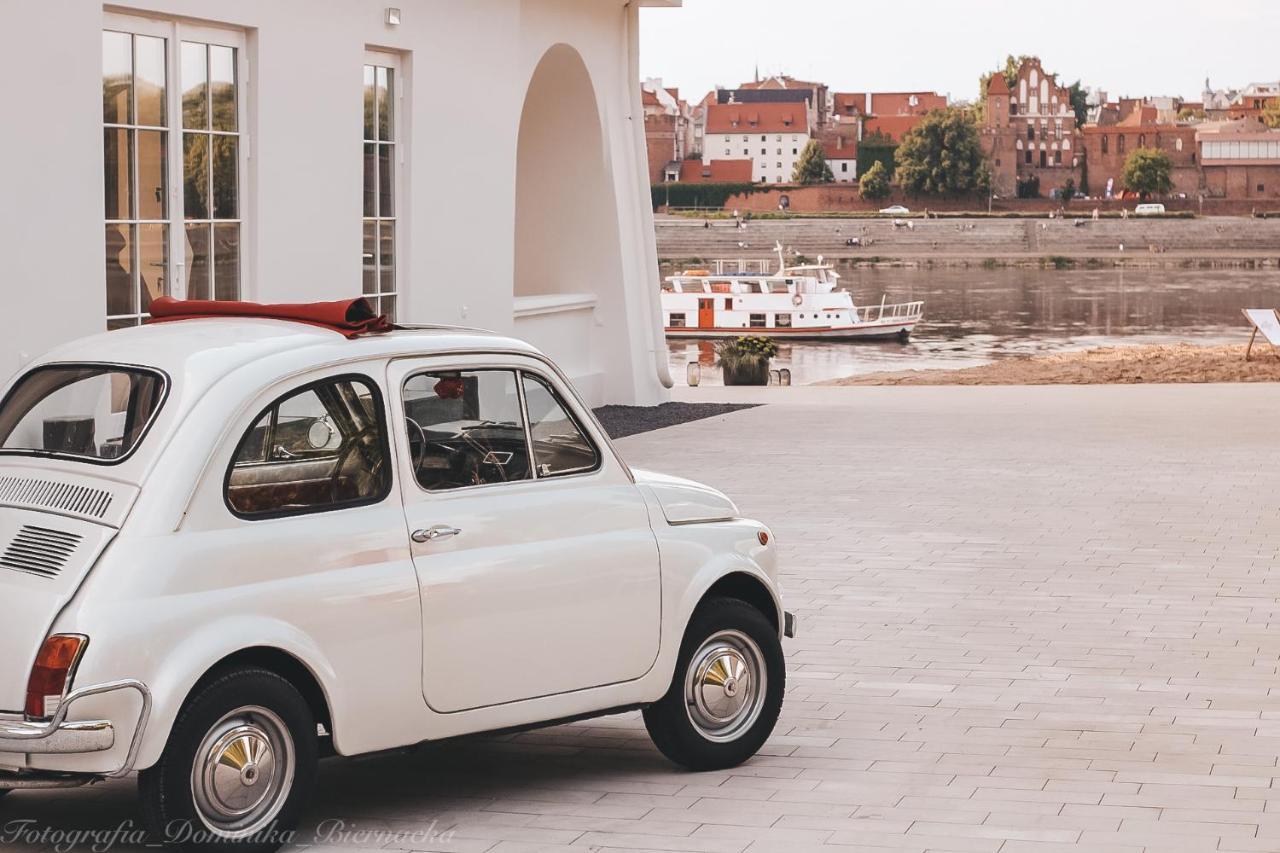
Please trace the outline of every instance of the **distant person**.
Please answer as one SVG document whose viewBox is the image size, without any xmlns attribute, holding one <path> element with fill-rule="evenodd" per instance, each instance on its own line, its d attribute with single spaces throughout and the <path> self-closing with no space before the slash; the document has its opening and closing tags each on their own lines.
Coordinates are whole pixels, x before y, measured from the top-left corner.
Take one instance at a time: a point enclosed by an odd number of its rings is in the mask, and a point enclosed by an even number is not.
<svg viewBox="0 0 1280 853">
<path fill-rule="evenodd" d="M 1100 213 L 1099 208 L 1095 206 L 1092 212 L 1092 219 L 1097 222 L 1100 218 Z"/>
</svg>

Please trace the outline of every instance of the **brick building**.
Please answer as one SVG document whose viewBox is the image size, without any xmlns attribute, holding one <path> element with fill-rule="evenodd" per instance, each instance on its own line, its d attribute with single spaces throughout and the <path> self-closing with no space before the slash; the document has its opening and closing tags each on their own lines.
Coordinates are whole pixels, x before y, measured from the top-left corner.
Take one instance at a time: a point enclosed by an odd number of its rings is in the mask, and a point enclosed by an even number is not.
<svg viewBox="0 0 1280 853">
<path fill-rule="evenodd" d="M 1205 194 L 1210 197 L 1267 200 L 1280 199 L 1280 130 L 1267 129 L 1256 117 L 1230 121 L 1204 123 L 1197 128 L 1196 134 Z"/>
<path fill-rule="evenodd" d="M 1042 193 L 1063 186 L 1070 177 L 1078 187 L 1080 179 L 1080 137 L 1070 99 L 1068 88 L 1059 84 L 1056 75 L 1045 72 L 1039 59 L 1031 56 L 1019 66 L 1012 89 L 1001 71 L 992 76 L 987 93 L 985 122 L 981 132 L 992 170 L 993 190 L 998 196 L 1016 195 L 1018 184 L 1038 177 Z"/>
<path fill-rule="evenodd" d="M 1149 148 L 1163 151 L 1173 164 L 1172 179 L 1174 193 L 1198 194 L 1201 182 L 1196 141 L 1197 127 L 1185 122 L 1167 121 L 1160 106 L 1138 103 L 1127 115 L 1113 122 L 1088 124 L 1082 130 L 1083 148 L 1087 162 L 1089 190 L 1090 194 L 1104 197 L 1121 195 L 1123 187 L 1122 174 L 1125 161 L 1129 154 L 1138 148 Z"/>
<path fill-rule="evenodd" d="M 641 103 L 643 111 L 649 177 L 651 183 L 659 183 L 665 180 L 677 180 L 680 173 L 680 165 L 686 158 L 699 154 L 700 140 L 692 108 L 680 97 L 678 88 L 665 87 L 660 79 L 649 79 L 641 84 Z"/>
</svg>

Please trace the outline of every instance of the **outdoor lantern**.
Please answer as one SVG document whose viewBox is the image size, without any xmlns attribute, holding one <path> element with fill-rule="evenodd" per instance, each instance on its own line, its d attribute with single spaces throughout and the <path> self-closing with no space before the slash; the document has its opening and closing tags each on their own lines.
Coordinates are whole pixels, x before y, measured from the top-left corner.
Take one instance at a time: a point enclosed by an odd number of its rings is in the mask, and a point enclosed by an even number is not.
<svg viewBox="0 0 1280 853">
<path fill-rule="evenodd" d="M 783 386 L 791 386 L 791 372 L 789 368 L 781 368 L 779 371 L 779 375 L 780 379 L 779 384 Z"/>
<path fill-rule="evenodd" d="M 689 387 L 696 387 L 700 384 L 701 372 L 701 367 L 699 362 L 695 361 L 690 361 L 687 365 L 687 383 Z"/>
</svg>

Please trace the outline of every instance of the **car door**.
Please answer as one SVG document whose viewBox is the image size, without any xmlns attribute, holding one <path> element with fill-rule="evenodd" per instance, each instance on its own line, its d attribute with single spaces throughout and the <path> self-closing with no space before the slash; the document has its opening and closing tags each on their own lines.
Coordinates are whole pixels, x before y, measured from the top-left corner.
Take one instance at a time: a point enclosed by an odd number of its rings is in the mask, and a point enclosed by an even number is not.
<svg viewBox="0 0 1280 853">
<path fill-rule="evenodd" d="M 391 363 L 388 384 L 404 417 L 397 436 L 405 512 L 423 613 L 423 693 L 432 710 L 455 712 L 633 680 L 647 672 L 657 655 L 660 629 L 660 573 L 657 549 L 643 499 L 626 471 L 551 374 L 536 361 L 506 365 L 481 357 L 405 360 Z"/>
</svg>

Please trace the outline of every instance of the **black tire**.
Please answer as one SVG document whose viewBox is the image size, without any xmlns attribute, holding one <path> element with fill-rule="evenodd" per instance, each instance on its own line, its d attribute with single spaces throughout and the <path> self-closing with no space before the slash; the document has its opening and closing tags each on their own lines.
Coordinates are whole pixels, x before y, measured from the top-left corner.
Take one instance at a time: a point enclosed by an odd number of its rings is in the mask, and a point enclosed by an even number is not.
<svg viewBox="0 0 1280 853">
<path fill-rule="evenodd" d="M 139 773 L 139 792 L 144 823 L 155 839 L 173 848 L 201 853 L 271 853 L 289 840 L 311 795 L 316 773 L 318 748 L 314 715 L 305 699 L 291 683 L 274 672 L 257 668 L 238 668 L 219 673 L 192 694 L 178 716 L 158 764 Z M 230 808 L 220 797 L 223 790 L 240 799 L 237 807 L 261 793 L 264 798 L 241 819 L 248 822 L 238 828 L 219 809 Z M 222 762 L 206 762 L 206 757 L 221 754 L 234 739 L 237 749 Z M 246 744 L 258 750 L 255 761 L 235 763 Z M 206 770 L 197 780 L 196 761 Z M 198 805 L 196 790 L 202 791 L 204 805 Z M 261 827 L 254 824 L 269 817 Z"/>
<path fill-rule="evenodd" d="M 738 599 L 716 598 L 704 602 L 695 612 L 685 632 L 672 681 L 666 696 L 643 711 L 646 727 L 656 747 L 671 761 L 695 771 L 714 770 L 737 766 L 755 754 L 771 734 L 779 716 L 785 690 L 785 663 L 778 632 L 760 610 Z M 741 656 L 744 665 L 758 653 L 757 667 L 764 673 L 764 688 L 742 700 L 744 709 L 758 700 L 758 709 L 748 712 L 736 711 L 735 722 L 708 734 L 710 726 L 695 724 L 695 718 L 705 713 L 689 689 L 702 670 L 718 667 L 725 653 Z M 732 705 L 739 679 L 722 679 L 720 686 Z"/>
</svg>

